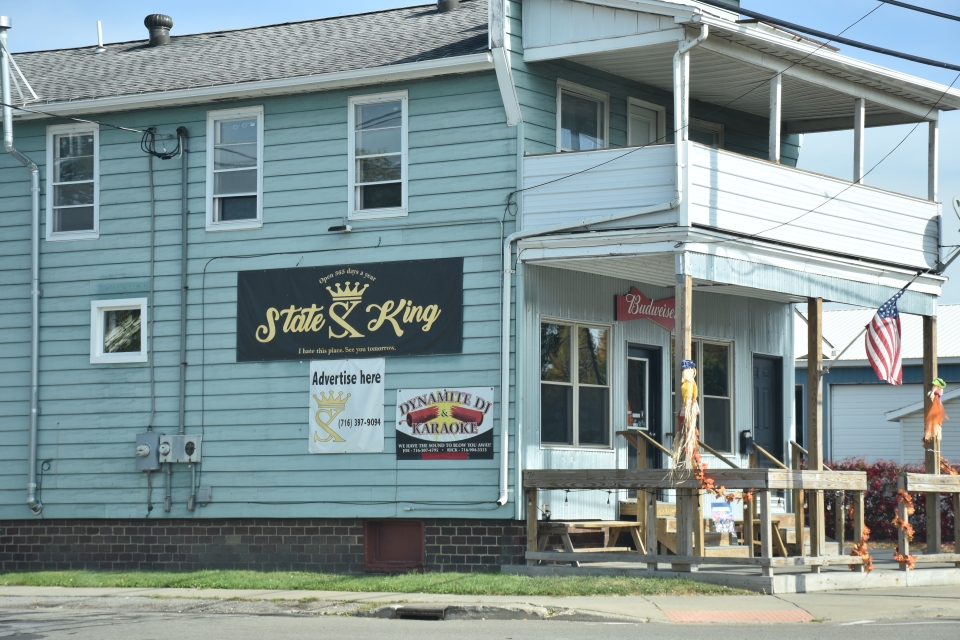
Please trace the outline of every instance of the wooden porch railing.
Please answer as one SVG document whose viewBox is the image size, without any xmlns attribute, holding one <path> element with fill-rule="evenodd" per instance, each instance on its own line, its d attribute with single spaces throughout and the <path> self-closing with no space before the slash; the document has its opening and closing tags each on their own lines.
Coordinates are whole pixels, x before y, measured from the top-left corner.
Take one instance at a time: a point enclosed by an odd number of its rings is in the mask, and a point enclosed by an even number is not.
<svg viewBox="0 0 960 640">
<path fill-rule="evenodd" d="M 761 553 L 759 557 L 725 558 L 704 555 L 676 556 L 637 552 L 597 552 L 538 551 L 539 490 L 634 489 L 638 491 L 638 513 L 644 513 L 643 536 L 647 550 L 656 549 L 656 490 L 665 489 L 700 491 L 700 485 L 691 474 L 681 479 L 668 470 L 616 470 L 528 470 L 523 472 L 527 523 L 527 548 L 526 559 L 529 564 L 545 561 L 568 563 L 626 561 L 644 563 L 655 570 L 658 562 L 671 563 L 675 570 L 689 571 L 693 566 L 705 564 L 729 564 L 761 567 L 764 576 L 772 576 L 775 567 L 804 566 L 815 568 L 831 564 L 862 565 L 862 559 L 855 556 L 773 557 L 771 490 L 842 490 L 855 492 L 860 502 L 867 485 L 865 472 L 845 471 L 805 471 L 770 469 L 738 469 L 708 470 L 705 474 L 717 484 L 735 490 L 755 490 L 760 512 Z M 695 534 L 694 523 L 677 518 L 677 539 L 691 539 Z M 862 518 L 854 533 L 858 543 L 862 537 Z"/>
</svg>

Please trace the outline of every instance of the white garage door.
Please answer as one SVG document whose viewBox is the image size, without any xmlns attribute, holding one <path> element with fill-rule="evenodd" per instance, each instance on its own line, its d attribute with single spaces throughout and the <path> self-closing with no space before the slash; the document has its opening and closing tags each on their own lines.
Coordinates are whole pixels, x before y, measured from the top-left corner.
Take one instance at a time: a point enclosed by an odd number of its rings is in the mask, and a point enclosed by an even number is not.
<svg viewBox="0 0 960 640">
<path fill-rule="evenodd" d="M 862 457 L 870 461 L 882 459 L 900 462 L 901 443 L 899 422 L 888 422 L 883 414 L 922 400 L 921 384 L 895 386 L 884 384 L 844 385 L 830 385 L 832 460 L 839 460 L 849 457 Z"/>
</svg>

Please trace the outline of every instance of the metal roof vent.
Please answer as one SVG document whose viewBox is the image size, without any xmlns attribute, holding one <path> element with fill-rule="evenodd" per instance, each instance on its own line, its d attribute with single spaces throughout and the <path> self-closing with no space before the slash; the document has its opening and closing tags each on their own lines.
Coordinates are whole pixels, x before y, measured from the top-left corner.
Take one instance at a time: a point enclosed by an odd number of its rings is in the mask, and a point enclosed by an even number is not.
<svg viewBox="0 0 960 640">
<path fill-rule="evenodd" d="M 452 11 L 458 8 L 460 3 L 459 0 L 438 0 L 437 5 L 437 9 L 440 13 Z"/>
<path fill-rule="evenodd" d="M 144 25 L 148 28 L 150 37 L 149 46 L 158 46 L 166 44 L 170 42 L 170 36 L 169 32 L 173 25 L 173 21 L 171 17 L 163 14 L 150 14 L 144 20 Z"/>
</svg>

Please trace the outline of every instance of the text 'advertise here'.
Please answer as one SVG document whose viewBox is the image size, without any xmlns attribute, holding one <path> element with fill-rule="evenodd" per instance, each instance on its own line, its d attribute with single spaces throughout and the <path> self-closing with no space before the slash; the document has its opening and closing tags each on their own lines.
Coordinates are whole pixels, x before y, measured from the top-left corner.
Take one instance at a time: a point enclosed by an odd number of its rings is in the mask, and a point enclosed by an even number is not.
<svg viewBox="0 0 960 640">
<path fill-rule="evenodd" d="M 237 361 L 311 360 L 461 353 L 463 340 L 463 258 L 443 259 L 265 270 L 239 272 L 237 284 Z"/>
</svg>

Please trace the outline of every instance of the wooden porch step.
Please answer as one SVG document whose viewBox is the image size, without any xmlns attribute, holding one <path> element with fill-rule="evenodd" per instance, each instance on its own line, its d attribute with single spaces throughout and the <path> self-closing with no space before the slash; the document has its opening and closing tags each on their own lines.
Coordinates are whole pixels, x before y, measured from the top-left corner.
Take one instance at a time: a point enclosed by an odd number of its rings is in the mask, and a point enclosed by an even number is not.
<svg viewBox="0 0 960 640">
<path fill-rule="evenodd" d="M 723 545 L 717 546 L 705 545 L 704 550 L 705 555 L 709 557 L 731 557 L 744 558 L 749 557 L 749 552 L 747 546 L 733 545 Z"/>
</svg>

